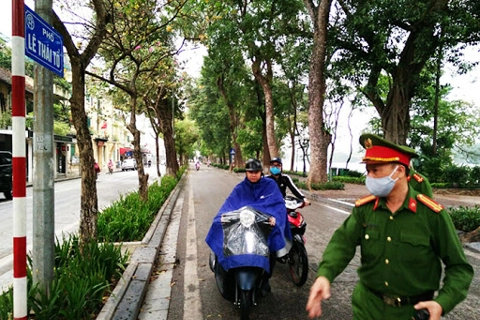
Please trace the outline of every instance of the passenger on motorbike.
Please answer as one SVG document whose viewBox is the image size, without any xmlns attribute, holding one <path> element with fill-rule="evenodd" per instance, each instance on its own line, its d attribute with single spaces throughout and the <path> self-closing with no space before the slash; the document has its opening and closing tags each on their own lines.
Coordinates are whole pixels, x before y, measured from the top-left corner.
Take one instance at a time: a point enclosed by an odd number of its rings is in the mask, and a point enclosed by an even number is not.
<svg viewBox="0 0 480 320">
<path fill-rule="evenodd" d="M 286 194 L 286 190 L 287 188 L 292 192 L 294 196 L 304 201 L 304 206 L 310 205 L 310 203 L 303 194 L 294 183 L 290 176 L 286 174 L 282 173 L 282 162 L 281 158 L 275 157 L 270 160 L 270 172 L 271 174 L 266 177 L 273 179 L 277 184 L 284 198 L 285 198 Z"/>
<path fill-rule="evenodd" d="M 256 159 L 249 159 L 245 165 L 246 171 L 246 177 L 243 181 L 236 185 L 218 212 L 208 233 L 206 238 L 206 242 L 217 256 L 218 262 L 227 270 L 237 266 L 229 257 L 225 257 L 223 251 L 223 232 L 220 220 L 222 214 L 248 206 L 272 216 L 270 224 L 274 226 L 272 231 L 269 236 L 270 259 L 265 262 L 261 260 L 249 261 L 249 263 L 253 263 L 267 271 L 263 287 L 262 289 L 263 293 L 270 292 L 270 286 L 268 280 L 272 274 L 276 259 L 276 251 L 285 247 L 286 243 L 285 239 L 291 239 L 291 233 L 285 212 L 285 204 L 281 193 L 275 183 L 269 179 L 265 178 L 262 173 L 263 167 L 260 161 Z"/>
</svg>

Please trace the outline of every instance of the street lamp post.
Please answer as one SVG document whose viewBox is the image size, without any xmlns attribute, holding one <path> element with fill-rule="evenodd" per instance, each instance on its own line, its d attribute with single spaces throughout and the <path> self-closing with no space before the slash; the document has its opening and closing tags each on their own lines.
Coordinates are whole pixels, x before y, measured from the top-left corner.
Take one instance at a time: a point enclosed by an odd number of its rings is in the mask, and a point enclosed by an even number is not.
<svg viewBox="0 0 480 320">
<path fill-rule="evenodd" d="M 306 173 L 306 156 L 308 151 L 309 145 L 309 139 L 307 138 L 303 138 L 301 143 L 300 143 L 303 154 L 303 174 L 305 177 Z"/>
</svg>

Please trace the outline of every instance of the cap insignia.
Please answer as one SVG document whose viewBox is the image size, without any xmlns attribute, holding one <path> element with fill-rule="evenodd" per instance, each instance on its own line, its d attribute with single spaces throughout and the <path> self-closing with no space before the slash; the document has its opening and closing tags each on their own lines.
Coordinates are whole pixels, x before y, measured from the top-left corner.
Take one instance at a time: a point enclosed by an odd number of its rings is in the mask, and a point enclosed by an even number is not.
<svg viewBox="0 0 480 320">
<path fill-rule="evenodd" d="M 373 147 L 373 145 L 372 140 L 369 138 L 368 138 L 364 141 L 365 149 L 368 149 Z"/>
</svg>

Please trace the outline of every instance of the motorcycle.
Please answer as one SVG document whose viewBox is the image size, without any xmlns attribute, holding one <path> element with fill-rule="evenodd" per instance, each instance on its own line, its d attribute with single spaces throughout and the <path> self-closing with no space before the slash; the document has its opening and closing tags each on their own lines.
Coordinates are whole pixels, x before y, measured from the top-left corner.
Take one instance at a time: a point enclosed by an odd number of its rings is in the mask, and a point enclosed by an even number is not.
<svg viewBox="0 0 480 320">
<path fill-rule="evenodd" d="M 269 259 L 270 253 L 267 240 L 272 228 L 269 222 L 271 216 L 247 206 L 237 210 L 228 212 L 221 216 L 221 224 L 223 231 L 223 254 L 211 252 L 209 261 L 209 265 L 215 276 L 217 287 L 223 298 L 232 301 L 240 310 L 240 320 L 249 320 L 250 307 L 257 305 L 257 300 L 261 295 L 261 290 L 265 277 L 265 273 L 269 271 Z"/>
<path fill-rule="evenodd" d="M 195 165 L 197 172 L 200 168 L 200 163 L 197 162 Z"/>
<path fill-rule="evenodd" d="M 308 255 L 305 246 L 306 240 L 304 236 L 307 225 L 303 216 L 297 209 L 304 207 L 305 203 L 302 200 L 292 196 L 285 196 L 285 202 L 288 218 L 293 240 L 292 245 L 287 255 L 284 257 L 276 259 L 281 263 L 288 263 L 291 277 L 294 284 L 299 287 L 304 285 L 308 277 Z"/>
</svg>

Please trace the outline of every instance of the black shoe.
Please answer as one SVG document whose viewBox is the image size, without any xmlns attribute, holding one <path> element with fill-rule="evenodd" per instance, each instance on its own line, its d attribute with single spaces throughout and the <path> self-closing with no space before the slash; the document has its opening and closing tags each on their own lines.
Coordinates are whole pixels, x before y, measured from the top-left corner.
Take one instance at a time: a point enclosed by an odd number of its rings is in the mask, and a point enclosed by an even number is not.
<svg viewBox="0 0 480 320">
<path fill-rule="evenodd" d="M 261 287 L 261 295 L 264 297 L 269 293 L 271 292 L 271 287 L 269 283 L 269 279 L 264 279 L 264 280 Z"/>
</svg>

